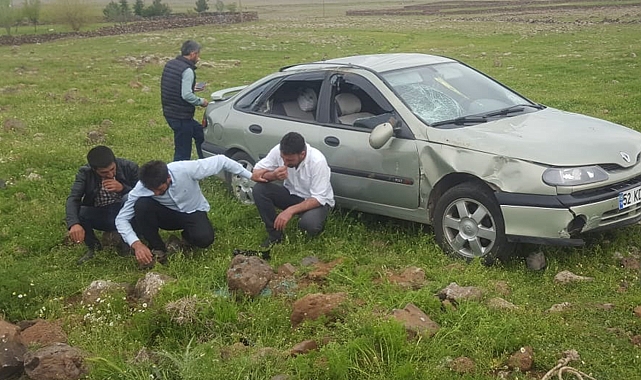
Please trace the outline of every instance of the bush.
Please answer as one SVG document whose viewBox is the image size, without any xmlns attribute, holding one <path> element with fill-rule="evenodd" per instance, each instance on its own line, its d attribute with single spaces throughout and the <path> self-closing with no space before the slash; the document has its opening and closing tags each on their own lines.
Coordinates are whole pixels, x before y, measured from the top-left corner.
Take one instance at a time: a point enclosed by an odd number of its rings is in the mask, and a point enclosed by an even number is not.
<svg viewBox="0 0 641 380">
<path fill-rule="evenodd" d="M 163 4 L 161 0 L 153 0 L 153 4 L 143 10 L 143 17 L 147 17 L 166 16 L 171 14 L 171 8 L 167 4 Z"/>
<path fill-rule="evenodd" d="M 215 8 L 217 12 L 223 12 L 225 8 L 225 5 L 223 1 L 221 0 L 217 0 L 215 4 Z"/>
<path fill-rule="evenodd" d="M 54 3 L 52 18 L 56 21 L 60 23 L 69 25 L 73 31 L 79 31 L 81 28 L 89 23 L 91 10 L 89 5 L 83 0 L 56 0 Z"/>
<path fill-rule="evenodd" d="M 195 2 L 196 7 L 193 9 L 198 13 L 206 12 L 209 9 L 208 0 L 196 0 L 196 4 Z"/>
<path fill-rule="evenodd" d="M 145 8 L 144 4 L 144 0 L 136 0 L 134 4 L 133 11 L 136 16 L 143 16 L 144 8 Z"/>
<path fill-rule="evenodd" d="M 119 4 L 112 0 L 103 10 L 105 20 L 113 22 L 118 22 L 123 23 L 129 21 L 133 18 L 133 15 L 126 0 L 120 0 Z"/>
</svg>

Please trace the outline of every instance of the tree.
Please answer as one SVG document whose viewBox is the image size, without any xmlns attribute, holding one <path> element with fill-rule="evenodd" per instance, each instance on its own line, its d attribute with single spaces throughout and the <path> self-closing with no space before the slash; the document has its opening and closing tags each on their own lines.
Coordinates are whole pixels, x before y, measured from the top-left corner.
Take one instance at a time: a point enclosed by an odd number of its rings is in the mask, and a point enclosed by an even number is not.
<svg viewBox="0 0 641 380">
<path fill-rule="evenodd" d="M 221 0 L 217 0 L 215 4 L 215 8 L 217 12 L 223 12 L 225 8 L 225 5 L 223 1 Z"/>
<path fill-rule="evenodd" d="M 196 0 L 196 4 L 195 2 L 196 8 L 193 9 L 198 13 L 206 12 L 209 9 L 208 0 Z"/>
<path fill-rule="evenodd" d="M 23 6 L 23 16 L 28 19 L 30 23 L 34 25 L 34 31 L 38 32 L 37 31 L 37 25 L 40 18 L 41 4 L 41 0 L 25 0 Z"/>
<path fill-rule="evenodd" d="M 143 16 L 144 8 L 145 8 L 144 4 L 144 0 L 136 0 L 134 4 L 133 11 L 136 16 L 140 16 L 141 17 Z"/>
<path fill-rule="evenodd" d="M 171 8 L 167 4 L 163 4 L 161 0 L 153 0 L 152 5 L 144 9 L 143 14 L 144 17 L 165 16 L 171 14 Z"/>
<path fill-rule="evenodd" d="M 237 6 L 238 5 L 234 2 L 231 2 L 227 4 L 226 7 L 229 12 L 236 12 Z"/>
<path fill-rule="evenodd" d="M 89 5 L 83 0 L 56 0 L 54 4 L 52 15 L 57 22 L 69 25 L 74 31 L 79 31 L 84 26 L 88 24 L 90 19 L 91 9 Z"/>
<path fill-rule="evenodd" d="M 11 0 L 0 0 L 0 27 L 5 28 L 7 35 L 11 35 L 11 28 L 18 18 L 19 14 L 16 8 L 13 7 Z"/>
<path fill-rule="evenodd" d="M 127 1 L 128 0 L 120 0 L 120 13 L 122 17 L 124 20 L 122 21 L 127 21 L 131 20 L 132 12 Z"/>
</svg>

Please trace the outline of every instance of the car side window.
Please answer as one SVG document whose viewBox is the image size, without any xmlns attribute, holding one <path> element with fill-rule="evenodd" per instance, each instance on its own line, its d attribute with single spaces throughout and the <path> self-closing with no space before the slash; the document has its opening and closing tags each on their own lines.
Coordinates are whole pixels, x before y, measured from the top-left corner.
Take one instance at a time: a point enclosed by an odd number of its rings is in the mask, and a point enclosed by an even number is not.
<svg viewBox="0 0 641 380">
<path fill-rule="evenodd" d="M 318 96 L 322 81 L 320 80 L 284 80 L 261 102 L 263 106 L 257 110 L 258 112 L 276 117 L 305 121 L 315 121 L 318 102 Z"/>
<path fill-rule="evenodd" d="M 338 75 L 332 82 L 333 84 L 331 93 L 332 105 L 332 123 L 349 127 L 354 126 L 356 121 L 360 119 L 365 119 L 392 112 L 392 108 L 373 85 L 361 77 L 354 75 Z"/>
<path fill-rule="evenodd" d="M 234 105 L 236 109 L 244 111 L 250 111 L 259 109 L 264 105 L 261 102 L 263 95 L 270 87 L 274 85 L 275 79 L 274 80 L 268 81 L 261 85 L 256 87 L 251 91 L 243 95 Z"/>
</svg>

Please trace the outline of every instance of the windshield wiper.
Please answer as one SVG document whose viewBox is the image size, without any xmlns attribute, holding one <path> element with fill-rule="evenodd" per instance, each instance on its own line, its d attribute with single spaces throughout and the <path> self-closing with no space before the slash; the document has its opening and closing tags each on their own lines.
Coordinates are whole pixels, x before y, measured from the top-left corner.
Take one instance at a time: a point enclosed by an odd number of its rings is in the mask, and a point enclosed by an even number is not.
<svg viewBox="0 0 641 380">
<path fill-rule="evenodd" d="M 534 108 L 539 110 L 543 108 L 542 106 L 534 104 L 520 104 L 512 106 L 484 114 L 485 117 L 505 116 L 511 113 L 523 112 L 525 109 L 525 107 L 529 107 Z"/>
<path fill-rule="evenodd" d="M 483 123 L 487 122 L 486 116 L 464 116 L 453 119 L 445 120 L 432 123 L 430 126 L 433 127 L 451 124 L 457 125 L 474 124 Z"/>
</svg>

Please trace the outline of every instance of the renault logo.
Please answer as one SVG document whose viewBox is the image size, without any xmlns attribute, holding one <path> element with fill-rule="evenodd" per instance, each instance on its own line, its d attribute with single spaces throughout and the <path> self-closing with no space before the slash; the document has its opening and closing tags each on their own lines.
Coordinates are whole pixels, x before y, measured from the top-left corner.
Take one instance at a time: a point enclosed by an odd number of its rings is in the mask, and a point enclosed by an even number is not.
<svg viewBox="0 0 641 380">
<path fill-rule="evenodd" d="M 620 154 L 623 159 L 624 160 L 629 163 L 631 162 L 631 159 L 629 155 L 625 152 L 621 151 Z"/>
</svg>

